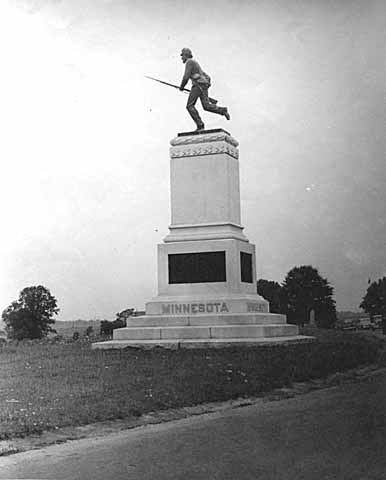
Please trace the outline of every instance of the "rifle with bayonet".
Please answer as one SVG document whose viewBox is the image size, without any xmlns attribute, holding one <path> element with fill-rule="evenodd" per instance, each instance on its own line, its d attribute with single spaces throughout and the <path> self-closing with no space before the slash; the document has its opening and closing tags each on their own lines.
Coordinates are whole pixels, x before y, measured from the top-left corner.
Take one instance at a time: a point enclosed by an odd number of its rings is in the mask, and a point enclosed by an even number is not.
<svg viewBox="0 0 386 480">
<path fill-rule="evenodd" d="M 179 89 L 179 86 L 163 81 L 149 76 L 145 75 L 146 78 L 153 80 L 171 87 Z M 209 97 L 209 101 L 214 104 L 217 104 L 218 102 L 216 99 Z M 185 88 L 182 91 L 189 93 L 190 93 L 190 90 Z"/>
</svg>

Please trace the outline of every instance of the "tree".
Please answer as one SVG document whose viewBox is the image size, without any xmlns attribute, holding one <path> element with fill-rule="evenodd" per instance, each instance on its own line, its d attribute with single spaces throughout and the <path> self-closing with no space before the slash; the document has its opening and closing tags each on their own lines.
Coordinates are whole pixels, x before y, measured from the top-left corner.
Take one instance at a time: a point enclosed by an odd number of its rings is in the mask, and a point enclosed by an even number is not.
<svg viewBox="0 0 386 480">
<path fill-rule="evenodd" d="M 367 289 L 367 291 L 361 302 L 360 307 L 367 313 L 371 316 L 378 315 L 386 315 L 386 276 L 380 279 L 371 283 Z"/>
<path fill-rule="evenodd" d="M 331 328 L 334 324 L 336 320 L 336 311 L 335 302 L 333 298 L 333 288 L 325 278 L 321 277 L 317 269 L 311 266 L 294 267 L 294 268 L 288 272 L 283 284 L 283 295 L 286 305 L 286 311 L 289 322 L 304 326 L 309 320 L 311 310 L 315 311 L 315 320 L 318 327 L 325 328 Z"/>
<path fill-rule="evenodd" d="M 115 329 L 122 328 L 126 327 L 127 323 L 126 322 L 129 317 L 133 316 L 135 312 L 135 308 L 129 308 L 117 313 L 116 314 L 116 319 L 113 321 L 102 320 L 100 326 L 100 335 L 104 335 L 111 336 L 113 335 L 113 330 Z"/>
<path fill-rule="evenodd" d="M 270 281 L 263 279 L 259 279 L 256 284 L 257 289 L 257 293 L 269 302 L 270 306 L 270 313 L 285 313 L 285 306 L 283 303 L 283 295 L 282 288 L 280 284 L 274 281 Z"/>
<path fill-rule="evenodd" d="M 114 329 L 126 327 L 126 321 L 122 319 L 118 319 L 113 321 L 102 320 L 100 326 L 100 335 L 103 335 L 112 336 L 113 332 Z"/>
<path fill-rule="evenodd" d="M 383 333 L 386 333 L 386 276 L 380 279 L 371 283 L 367 289 L 367 291 L 361 302 L 360 307 L 361 308 L 372 317 L 376 315 L 382 315 L 382 325 Z"/>
<path fill-rule="evenodd" d="M 45 286 L 38 285 L 24 288 L 19 295 L 19 299 L 11 303 L 2 313 L 2 319 L 5 324 L 5 329 L 9 338 L 20 340 L 25 338 L 32 339 L 37 339 L 45 337 L 50 332 L 57 333 L 51 326 L 56 322 L 52 317 L 59 312 L 56 299 Z"/>
</svg>

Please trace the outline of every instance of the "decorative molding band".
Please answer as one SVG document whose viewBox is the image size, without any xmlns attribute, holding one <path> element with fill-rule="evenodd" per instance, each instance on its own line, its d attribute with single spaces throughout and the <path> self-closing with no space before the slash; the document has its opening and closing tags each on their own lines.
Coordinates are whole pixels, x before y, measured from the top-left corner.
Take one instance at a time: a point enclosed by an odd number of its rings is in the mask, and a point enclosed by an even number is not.
<svg viewBox="0 0 386 480">
<path fill-rule="evenodd" d="M 184 137 L 177 137 L 171 140 L 170 143 L 172 146 L 176 146 L 196 144 L 213 142 L 224 141 L 233 146 L 234 147 L 238 147 L 238 142 L 232 137 L 224 132 L 220 132 L 218 133 L 208 134 L 188 136 Z"/>
<path fill-rule="evenodd" d="M 221 232 L 219 233 L 201 233 L 197 234 L 189 233 L 179 235 L 170 233 L 163 239 L 164 243 L 186 242 L 189 241 L 215 240 L 238 240 L 249 244 L 249 240 L 242 234 L 243 233 L 239 234 L 231 232 Z"/>
<path fill-rule="evenodd" d="M 198 146 L 196 145 L 189 148 L 188 147 L 178 148 L 174 147 L 170 148 L 170 158 L 178 158 L 194 156 L 198 156 L 219 154 L 223 154 L 225 153 L 236 159 L 240 158 L 239 157 L 238 149 L 228 144 L 225 143 L 221 145 L 213 145 L 207 144 Z"/>
<path fill-rule="evenodd" d="M 231 222 L 211 222 L 209 223 L 185 224 L 173 224 L 169 225 L 168 229 L 177 229 L 188 228 L 217 227 L 219 226 L 224 227 L 235 227 L 241 230 L 245 228 L 239 224 Z"/>
</svg>

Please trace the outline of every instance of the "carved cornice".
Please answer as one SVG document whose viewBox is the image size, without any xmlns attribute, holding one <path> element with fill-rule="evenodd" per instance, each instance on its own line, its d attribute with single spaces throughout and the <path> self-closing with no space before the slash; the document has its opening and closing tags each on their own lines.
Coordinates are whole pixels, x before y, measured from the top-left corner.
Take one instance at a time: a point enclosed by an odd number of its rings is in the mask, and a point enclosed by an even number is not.
<svg viewBox="0 0 386 480">
<path fill-rule="evenodd" d="M 236 148 L 238 147 L 238 142 L 231 136 L 224 132 L 215 133 L 198 135 L 178 137 L 171 140 L 170 143 L 173 146 L 181 146 L 186 145 L 207 143 L 214 142 L 224 141 L 232 146 Z"/>
<path fill-rule="evenodd" d="M 170 148 L 170 158 L 177 158 L 195 156 L 212 155 L 225 153 L 236 159 L 239 159 L 239 154 L 238 149 L 228 143 L 214 144 L 207 144 L 184 146 L 182 146 L 179 148 L 174 147 Z"/>
</svg>

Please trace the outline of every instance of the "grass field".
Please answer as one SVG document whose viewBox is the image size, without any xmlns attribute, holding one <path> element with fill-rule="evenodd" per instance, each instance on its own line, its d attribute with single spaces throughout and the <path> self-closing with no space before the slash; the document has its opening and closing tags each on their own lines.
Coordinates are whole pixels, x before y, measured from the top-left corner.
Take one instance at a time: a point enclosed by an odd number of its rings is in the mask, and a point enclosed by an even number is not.
<svg viewBox="0 0 386 480">
<path fill-rule="evenodd" d="M 160 349 L 145 351 L 134 349 L 105 351 L 101 350 L 92 351 L 89 343 L 83 342 L 62 343 L 34 342 L 25 342 L 0 346 L 0 439 L 8 439 L 25 436 L 70 425 L 81 425 L 106 420 L 134 417 L 153 411 L 244 397 L 258 396 L 280 386 L 289 386 L 292 382 L 324 377 L 332 373 L 384 360 L 384 342 L 374 337 L 333 331 L 317 332 L 318 340 L 315 344 L 299 344 L 287 346 L 237 347 L 222 349 L 179 350 L 171 351 Z"/>
</svg>

